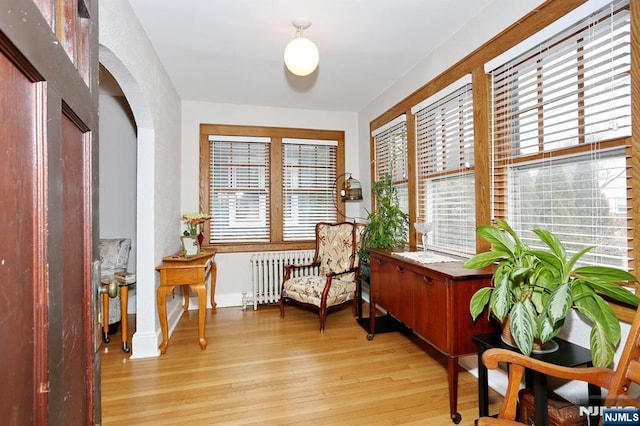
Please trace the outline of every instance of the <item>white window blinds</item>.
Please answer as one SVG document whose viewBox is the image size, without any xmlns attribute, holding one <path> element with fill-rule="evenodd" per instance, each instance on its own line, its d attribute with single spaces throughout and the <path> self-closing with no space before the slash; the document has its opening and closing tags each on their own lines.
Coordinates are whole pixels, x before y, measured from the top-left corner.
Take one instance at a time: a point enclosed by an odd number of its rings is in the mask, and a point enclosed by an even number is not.
<svg viewBox="0 0 640 426">
<path fill-rule="evenodd" d="M 335 222 L 337 218 L 334 199 L 336 195 L 334 184 L 336 177 L 337 141 L 315 140 L 283 139 L 284 160 L 283 165 L 284 189 L 283 193 L 284 199 L 284 241 L 305 240 L 313 240 L 315 236 L 315 224 L 322 221 Z"/>
<path fill-rule="evenodd" d="M 402 115 L 372 132 L 374 139 L 374 163 L 376 180 L 378 180 L 386 173 L 390 173 L 393 182 L 397 192 L 401 210 L 408 214 L 408 160 L 407 139 L 406 116 Z"/>
<path fill-rule="evenodd" d="M 509 168 L 509 191 L 510 207 L 509 222 L 516 230 L 547 229 L 557 235 L 571 254 L 590 246 L 595 247 L 580 260 L 592 264 L 599 264 L 627 268 L 627 258 L 626 163 L 623 148 L 596 154 L 590 154 L 563 160 L 551 160 L 539 163 L 516 165 Z M 531 232 L 523 232 L 523 240 L 532 247 L 543 248 L 542 244 Z"/>
<path fill-rule="evenodd" d="M 630 33 L 628 1 L 614 3 L 538 46 L 492 71 L 494 109 L 494 141 L 499 157 L 528 155 L 593 141 L 598 141 L 630 135 Z"/>
<path fill-rule="evenodd" d="M 212 213 L 210 229 L 210 242 L 215 243 L 234 241 L 269 241 L 269 138 L 225 136 L 210 136 L 211 150 L 211 161 L 210 202 Z"/>
<path fill-rule="evenodd" d="M 447 88 L 448 94 L 431 98 L 432 102 L 421 103 L 416 112 L 417 154 L 417 188 L 418 194 L 417 221 L 431 224 L 428 245 L 439 250 L 457 253 L 470 254 L 475 253 L 475 175 L 473 170 L 474 160 L 473 109 L 472 89 L 469 83 L 452 90 Z"/>
<path fill-rule="evenodd" d="M 602 252 L 594 254 L 595 258 L 584 260 L 623 267 L 627 266 L 626 193 L 626 163 L 624 149 L 609 149 L 624 145 L 624 137 L 631 135 L 630 60 L 630 30 L 628 1 L 617 1 L 595 13 L 492 71 L 493 105 L 493 144 L 492 151 L 494 216 L 507 218 L 515 229 L 521 233 L 541 226 L 558 234 L 573 252 L 588 245 L 602 246 Z"/>
</svg>

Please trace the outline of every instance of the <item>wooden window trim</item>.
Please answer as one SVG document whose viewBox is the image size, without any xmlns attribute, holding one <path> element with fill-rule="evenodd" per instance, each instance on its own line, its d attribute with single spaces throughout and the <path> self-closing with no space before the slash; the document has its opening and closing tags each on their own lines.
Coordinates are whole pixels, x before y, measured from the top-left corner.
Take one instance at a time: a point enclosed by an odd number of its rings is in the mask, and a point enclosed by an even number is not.
<svg viewBox="0 0 640 426">
<path fill-rule="evenodd" d="M 272 219 L 270 223 L 270 242 L 240 243 L 228 243 L 204 244 L 204 248 L 214 248 L 220 253 L 232 253 L 262 251 L 311 249 L 315 248 L 315 241 L 297 241 L 293 242 L 283 241 L 283 224 L 281 220 L 283 212 L 283 203 L 282 148 L 282 138 L 334 140 L 338 142 L 337 148 L 336 169 L 337 177 L 344 173 L 345 165 L 345 150 L 344 146 L 345 132 L 340 130 L 325 130 L 294 128 L 215 124 L 200 124 L 199 163 L 200 176 L 199 185 L 199 203 L 200 211 L 206 212 L 210 211 L 209 183 L 211 178 L 209 165 L 210 151 L 209 135 L 213 134 L 233 136 L 247 136 L 270 137 L 273 150 L 270 156 L 270 200 L 270 214 Z M 337 196 L 338 217 L 344 217 L 345 211 L 345 206 L 343 201 Z M 204 229 L 205 235 L 209 235 L 209 221 L 206 221 Z"/>
</svg>

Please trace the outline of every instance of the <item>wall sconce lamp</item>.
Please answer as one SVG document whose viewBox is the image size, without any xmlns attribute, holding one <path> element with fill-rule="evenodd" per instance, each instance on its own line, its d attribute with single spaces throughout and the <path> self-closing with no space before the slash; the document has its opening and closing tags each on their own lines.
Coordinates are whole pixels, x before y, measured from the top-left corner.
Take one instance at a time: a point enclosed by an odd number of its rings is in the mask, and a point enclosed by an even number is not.
<svg viewBox="0 0 640 426">
<path fill-rule="evenodd" d="M 296 37 L 288 43 L 284 51 L 284 61 L 289 71 L 298 76 L 305 76 L 311 74 L 317 68 L 319 61 L 319 52 L 315 44 L 310 40 L 302 36 L 302 31 L 310 27 L 312 22 L 305 18 L 296 18 L 291 22 L 296 29 Z"/>
</svg>

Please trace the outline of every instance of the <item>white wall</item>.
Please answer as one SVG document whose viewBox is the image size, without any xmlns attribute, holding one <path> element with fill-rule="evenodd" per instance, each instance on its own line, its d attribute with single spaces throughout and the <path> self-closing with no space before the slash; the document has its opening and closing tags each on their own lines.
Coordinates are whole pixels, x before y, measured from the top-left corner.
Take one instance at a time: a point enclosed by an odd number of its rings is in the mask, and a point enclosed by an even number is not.
<svg viewBox="0 0 640 426">
<path fill-rule="evenodd" d="M 156 290 L 158 282 L 158 275 L 155 269 L 165 255 L 179 251 L 179 241 L 174 237 L 180 218 L 180 144 L 181 128 L 180 99 L 158 57 L 127 0 L 108 0 L 99 3 L 99 23 L 100 61 L 117 81 L 130 105 L 137 125 L 137 204 L 136 239 L 138 248 L 136 257 L 137 273 L 136 331 L 132 343 L 132 358 L 159 356 L 160 333 L 156 304 Z M 179 299 L 177 298 L 167 305 L 170 324 L 175 325 L 181 313 Z"/>
<path fill-rule="evenodd" d="M 221 104 L 183 101 L 182 106 L 182 185 L 181 212 L 199 211 L 199 127 L 201 123 L 303 128 L 325 130 L 340 130 L 345 132 L 345 155 L 346 159 L 345 170 L 353 173 L 354 179 L 369 172 L 368 168 L 360 171 L 358 159 L 359 155 L 357 139 L 357 117 L 356 113 L 294 109 L 289 109 L 242 105 Z M 220 306 L 240 306 L 242 299 L 242 291 L 251 291 L 251 266 L 249 253 L 229 254 L 216 254 L 216 261 L 218 270 L 216 294 L 216 303 Z M 347 203 L 347 217 L 364 216 L 363 210 L 365 203 Z M 176 236 L 181 230 L 181 223 L 176 223 L 175 230 Z"/>
<path fill-rule="evenodd" d="M 135 129 L 128 117 L 124 98 L 102 94 L 99 97 L 99 126 L 100 131 L 99 146 L 99 196 L 100 204 L 99 208 L 100 224 L 99 228 L 100 238 L 130 238 L 132 242 L 132 247 L 129 259 L 128 271 L 136 272 L 136 177 L 137 145 Z"/>
</svg>

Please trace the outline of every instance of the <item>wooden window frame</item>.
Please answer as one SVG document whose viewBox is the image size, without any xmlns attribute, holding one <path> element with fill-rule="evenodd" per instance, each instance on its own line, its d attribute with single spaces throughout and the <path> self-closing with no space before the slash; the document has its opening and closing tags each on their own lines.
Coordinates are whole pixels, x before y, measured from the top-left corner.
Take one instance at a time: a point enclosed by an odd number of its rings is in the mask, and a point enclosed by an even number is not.
<svg viewBox="0 0 640 426">
<path fill-rule="evenodd" d="M 209 135 L 267 137 L 271 138 L 270 162 L 269 166 L 270 182 L 270 242 L 224 243 L 209 244 L 205 240 L 203 248 L 214 248 L 220 253 L 228 253 L 262 251 L 314 249 L 316 241 L 284 241 L 283 222 L 283 155 L 282 140 L 286 138 L 299 139 L 333 140 L 337 142 L 336 175 L 340 176 L 345 171 L 345 150 L 344 146 L 345 132 L 340 130 L 323 130 L 295 128 L 216 124 L 200 124 L 200 145 L 199 168 L 200 172 L 199 187 L 199 201 L 200 211 L 210 212 L 210 196 L 209 192 L 211 175 L 210 164 L 210 146 Z M 336 197 L 337 217 L 344 217 L 345 206 L 340 197 Z M 209 220 L 205 224 L 204 235 L 210 235 Z"/>
</svg>

